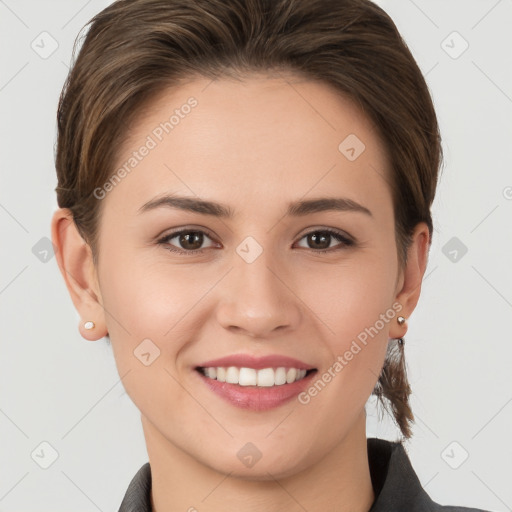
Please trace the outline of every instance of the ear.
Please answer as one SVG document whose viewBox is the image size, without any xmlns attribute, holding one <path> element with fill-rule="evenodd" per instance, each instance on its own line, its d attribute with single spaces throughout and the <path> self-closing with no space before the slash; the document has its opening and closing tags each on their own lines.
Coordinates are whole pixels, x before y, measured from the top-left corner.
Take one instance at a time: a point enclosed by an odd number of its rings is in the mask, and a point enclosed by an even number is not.
<svg viewBox="0 0 512 512">
<path fill-rule="evenodd" d="M 430 234 L 426 223 L 422 222 L 417 224 L 412 236 L 412 242 L 407 253 L 407 263 L 400 273 L 397 285 L 395 301 L 400 303 L 403 306 L 398 315 L 403 316 L 407 320 L 414 310 L 418 302 L 420 296 L 422 280 L 428 263 L 428 254 L 430 247 Z M 407 331 L 407 322 L 400 326 L 395 320 L 390 329 L 389 336 L 393 338 L 399 338 L 404 336 Z"/>
<path fill-rule="evenodd" d="M 52 241 L 56 248 L 56 259 L 74 305 L 82 320 L 79 325 L 79 331 L 83 338 L 91 341 L 99 339 L 107 335 L 105 317 L 96 270 L 94 266 L 90 246 L 84 241 L 76 227 L 70 210 L 61 208 L 54 213 L 51 223 L 51 231 Z M 92 330 L 85 329 L 84 325 L 85 321 L 93 321 L 95 326 Z"/>
</svg>

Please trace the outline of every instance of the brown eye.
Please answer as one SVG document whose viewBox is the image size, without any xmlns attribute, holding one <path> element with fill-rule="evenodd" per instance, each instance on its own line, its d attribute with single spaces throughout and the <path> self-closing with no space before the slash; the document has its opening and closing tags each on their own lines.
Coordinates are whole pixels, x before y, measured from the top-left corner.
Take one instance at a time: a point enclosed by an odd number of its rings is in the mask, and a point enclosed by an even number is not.
<svg viewBox="0 0 512 512">
<path fill-rule="evenodd" d="M 205 232 L 198 230 L 182 230 L 177 232 L 167 235 L 158 241 L 158 243 L 164 245 L 169 250 L 173 252 L 184 253 L 201 253 L 204 249 L 202 246 L 205 240 L 210 238 Z M 174 239 L 178 239 L 174 244 L 170 241 Z M 213 244 L 209 246 L 210 248 Z"/>
<path fill-rule="evenodd" d="M 315 232 L 307 235 L 308 243 L 313 244 L 311 248 L 318 249 L 325 249 L 329 248 L 331 239 L 331 235 L 325 233 Z"/>
<path fill-rule="evenodd" d="M 326 252 L 326 251 L 342 249 L 354 245 L 353 241 L 347 237 L 336 231 L 330 230 L 316 230 L 305 235 L 302 239 L 306 239 L 307 246 L 306 248 L 315 250 L 317 252 Z M 334 247 L 330 247 L 333 238 L 334 239 L 341 243 Z"/>
<path fill-rule="evenodd" d="M 186 233 L 178 235 L 178 242 L 182 248 L 190 250 L 198 250 L 203 242 L 203 236 L 201 232 L 189 232 L 191 233 Z"/>
<path fill-rule="evenodd" d="M 178 253 L 191 255 L 204 252 L 204 250 L 216 246 L 212 243 L 206 247 L 202 247 L 206 239 L 212 240 L 211 236 L 202 230 L 182 230 L 167 235 L 157 242 L 162 245 L 169 251 Z M 306 248 L 318 253 L 335 251 L 344 249 L 355 245 L 354 241 L 348 237 L 336 231 L 328 229 L 312 231 L 304 236 L 300 240 L 306 239 L 307 246 Z M 333 239 L 339 242 L 336 246 L 331 247 L 331 243 Z M 170 242 L 176 238 L 176 242 L 172 243 Z"/>
</svg>

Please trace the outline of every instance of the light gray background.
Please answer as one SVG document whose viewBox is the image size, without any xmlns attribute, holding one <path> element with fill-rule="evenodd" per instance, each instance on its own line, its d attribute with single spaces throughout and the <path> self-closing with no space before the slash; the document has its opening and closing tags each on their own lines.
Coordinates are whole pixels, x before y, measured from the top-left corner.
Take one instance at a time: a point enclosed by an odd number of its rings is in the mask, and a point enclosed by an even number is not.
<svg viewBox="0 0 512 512">
<path fill-rule="evenodd" d="M 511 320 L 512 316 L 512 0 L 379 0 L 379 4 L 392 16 L 427 78 L 436 105 L 444 141 L 445 163 L 433 212 L 436 230 L 419 306 L 409 320 L 406 351 L 416 423 L 413 439 L 405 445 L 422 484 L 435 501 L 501 511 L 512 510 L 511 468 L 512 368 Z M 45 263 L 41 239 L 50 236 L 50 218 L 56 207 L 53 150 L 55 140 L 57 99 L 68 71 L 73 40 L 85 22 L 111 2 L 102 0 L 74 1 L 0 0 L 1 73 L 0 78 L 1 159 L 0 218 L 2 233 L 0 288 L 0 318 L 2 329 L 0 373 L 0 511 L 63 511 L 88 512 L 117 510 L 130 479 L 147 458 L 139 414 L 122 388 L 111 351 L 104 341 L 87 342 L 78 335 L 78 318 L 52 254 Z M 389 420 L 378 423 L 371 400 L 368 407 L 368 436 L 396 439 L 397 431 Z M 40 467 L 52 454 L 41 442 L 48 442 L 60 455 L 48 469 Z M 51 50 L 51 42 L 44 30 L 59 44 L 55 52 L 44 59 L 30 46 L 38 44 L 39 53 Z M 458 249 L 455 262 L 452 243 L 466 245 L 466 255 Z M 459 56 L 466 40 L 470 47 Z"/>
</svg>

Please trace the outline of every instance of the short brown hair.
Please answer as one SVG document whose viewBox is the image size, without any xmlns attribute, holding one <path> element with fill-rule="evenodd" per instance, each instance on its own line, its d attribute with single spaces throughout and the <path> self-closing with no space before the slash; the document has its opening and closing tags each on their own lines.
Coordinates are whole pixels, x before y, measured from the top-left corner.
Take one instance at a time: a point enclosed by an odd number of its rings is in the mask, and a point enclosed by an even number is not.
<svg viewBox="0 0 512 512">
<path fill-rule="evenodd" d="M 419 222 L 426 222 L 430 232 L 430 244 L 433 230 L 430 208 L 433 202 L 442 158 L 441 140 L 434 108 L 424 77 L 392 20 L 379 6 L 367 0 L 117 0 L 90 20 L 88 32 L 77 55 L 78 37 L 75 43 L 73 64 L 61 94 L 57 113 L 58 135 L 56 150 L 57 198 L 59 207 L 70 209 L 78 230 L 91 249 L 95 263 L 98 255 L 98 233 L 101 203 L 92 192 L 107 181 L 114 171 L 113 163 L 129 124 L 145 104 L 166 89 L 196 76 L 215 78 L 231 76 L 242 77 L 250 72 L 289 71 L 299 76 L 328 84 L 358 105 L 376 128 L 385 145 L 392 170 L 391 188 L 394 208 L 396 243 L 400 267 L 405 264 L 413 230 Z M 410 390 L 405 371 L 403 348 L 390 344 L 384 366 L 374 391 L 386 408 L 390 408 L 405 438 L 411 437 L 410 425 L 414 420 L 408 401 Z"/>
</svg>

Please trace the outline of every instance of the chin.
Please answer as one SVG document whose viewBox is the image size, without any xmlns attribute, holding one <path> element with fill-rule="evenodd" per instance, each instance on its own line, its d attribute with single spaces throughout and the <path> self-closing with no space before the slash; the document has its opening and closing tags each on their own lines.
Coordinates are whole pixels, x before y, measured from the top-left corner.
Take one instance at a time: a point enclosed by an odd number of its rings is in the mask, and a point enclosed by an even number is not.
<svg viewBox="0 0 512 512">
<path fill-rule="evenodd" d="M 229 455 L 229 460 L 226 460 L 224 465 L 217 463 L 213 465 L 209 464 L 205 461 L 204 464 L 209 466 L 214 470 L 220 473 L 228 475 L 233 478 L 249 481 L 272 481 L 289 477 L 303 470 L 305 466 L 304 463 L 298 464 L 296 459 L 291 458 L 287 461 L 276 461 L 275 459 L 267 457 L 264 461 L 266 455 L 262 454 L 261 458 L 251 465 L 250 461 L 245 468 L 243 463 L 236 454 L 235 463 Z"/>
</svg>

